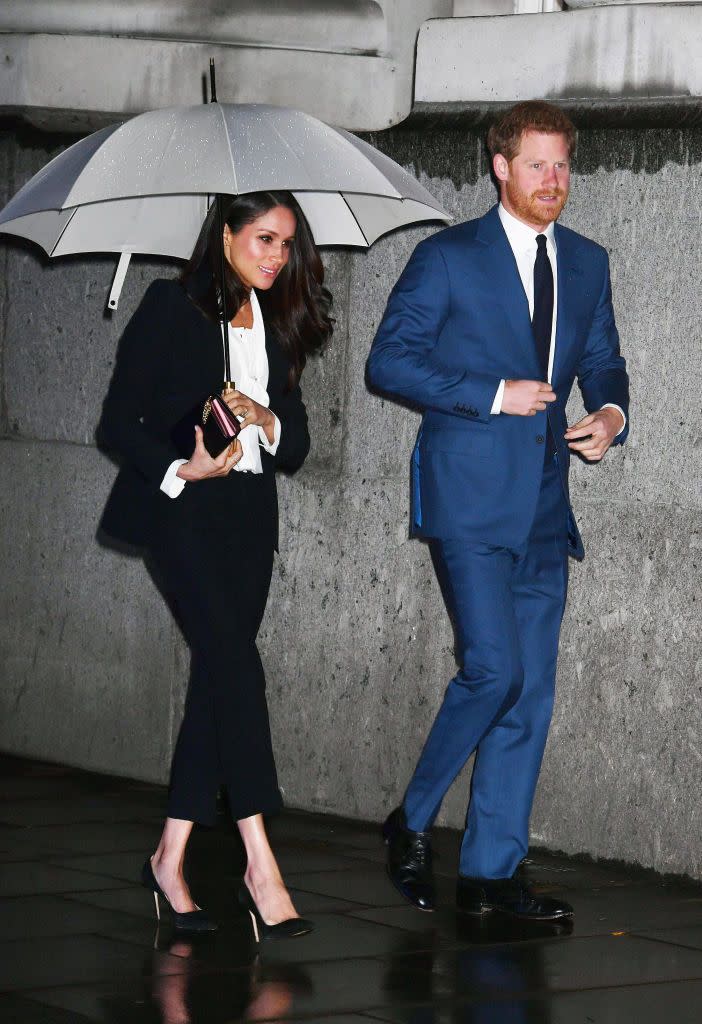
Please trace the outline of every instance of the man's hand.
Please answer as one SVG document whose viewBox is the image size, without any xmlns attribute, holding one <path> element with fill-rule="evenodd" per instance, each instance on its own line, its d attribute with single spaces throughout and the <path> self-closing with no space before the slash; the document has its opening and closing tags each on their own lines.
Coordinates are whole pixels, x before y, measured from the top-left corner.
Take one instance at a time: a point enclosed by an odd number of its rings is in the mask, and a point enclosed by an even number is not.
<svg viewBox="0 0 702 1024">
<path fill-rule="evenodd" d="M 547 404 L 556 400 L 556 395 L 548 383 L 530 380 L 506 380 L 502 401 L 501 412 L 507 414 L 525 416 L 535 415 L 537 411 L 543 411 L 547 408 Z"/>
<path fill-rule="evenodd" d="M 609 406 L 586 416 L 575 424 L 567 429 L 565 437 L 571 450 L 578 452 L 588 461 L 595 462 L 601 460 L 624 425 L 621 413 L 616 409 Z"/>
</svg>

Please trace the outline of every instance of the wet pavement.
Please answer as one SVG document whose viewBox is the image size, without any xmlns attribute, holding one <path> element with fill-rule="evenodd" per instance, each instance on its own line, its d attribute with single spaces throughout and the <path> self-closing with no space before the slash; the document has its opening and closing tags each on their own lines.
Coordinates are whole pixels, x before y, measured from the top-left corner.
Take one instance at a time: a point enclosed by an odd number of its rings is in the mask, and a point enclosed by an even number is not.
<svg viewBox="0 0 702 1024">
<path fill-rule="evenodd" d="M 526 870 L 539 890 L 563 897 L 575 906 L 575 924 L 569 931 L 547 926 L 515 927 L 494 917 L 475 922 L 452 908 L 458 833 L 438 829 L 435 842 L 441 909 L 433 915 L 405 906 L 384 875 L 384 853 L 377 827 L 325 816 L 287 812 L 270 825 L 273 844 L 300 913 L 316 921 L 313 935 L 255 946 L 248 919 L 234 902 L 244 863 L 240 844 L 224 813 L 216 829 L 196 831 L 190 843 L 188 873 L 194 896 L 220 924 L 218 933 L 199 937 L 173 932 L 166 917 L 157 928 L 151 895 L 137 883 L 141 865 L 159 837 L 164 789 L 0 755 L 0 1019 L 6 1024 L 80 1024 L 87 1021 L 168 1024 L 231 1024 L 236 1021 L 304 1021 L 334 1024 L 382 1021 L 404 1024 L 635 1024 L 702 1023 L 702 887 L 646 873 L 535 853 Z"/>
</svg>

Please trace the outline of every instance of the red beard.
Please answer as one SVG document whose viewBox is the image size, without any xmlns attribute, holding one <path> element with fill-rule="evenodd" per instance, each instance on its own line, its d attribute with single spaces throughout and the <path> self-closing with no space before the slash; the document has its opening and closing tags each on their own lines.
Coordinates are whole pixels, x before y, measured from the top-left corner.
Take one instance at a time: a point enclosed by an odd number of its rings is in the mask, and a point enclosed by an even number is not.
<svg viewBox="0 0 702 1024">
<path fill-rule="evenodd" d="M 530 193 L 525 192 L 515 183 L 509 180 L 505 183 L 507 197 L 516 216 L 523 221 L 545 227 L 553 221 L 557 220 L 564 207 L 568 197 L 568 193 L 558 186 L 548 190 L 543 189 Z M 549 206 L 545 206 L 537 201 L 539 196 L 554 196 L 557 201 Z"/>
</svg>

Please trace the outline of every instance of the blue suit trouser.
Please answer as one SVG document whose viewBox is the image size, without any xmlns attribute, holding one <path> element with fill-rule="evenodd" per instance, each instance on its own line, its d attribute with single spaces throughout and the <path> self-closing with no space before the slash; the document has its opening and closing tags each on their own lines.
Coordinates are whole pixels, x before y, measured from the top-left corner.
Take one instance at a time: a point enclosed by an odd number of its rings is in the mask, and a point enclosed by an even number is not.
<svg viewBox="0 0 702 1024">
<path fill-rule="evenodd" d="M 457 538 L 433 541 L 433 556 L 454 622 L 461 668 L 449 684 L 403 801 L 409 829 L 422 832 L 432 826 L 445 793 L 475 750 L 470 800 L 459 862 L 460 875 L 489 878 L 510 878 L 528 849 L 529 818 L 551 717 L 554 697 L 559 632 L 566 600 L 568 572 L 567 535 L 568 510 L 555 457 L 546 459 L 535 517 L 526 545 L 518 549 L 468 543 Z"/>
</svg>

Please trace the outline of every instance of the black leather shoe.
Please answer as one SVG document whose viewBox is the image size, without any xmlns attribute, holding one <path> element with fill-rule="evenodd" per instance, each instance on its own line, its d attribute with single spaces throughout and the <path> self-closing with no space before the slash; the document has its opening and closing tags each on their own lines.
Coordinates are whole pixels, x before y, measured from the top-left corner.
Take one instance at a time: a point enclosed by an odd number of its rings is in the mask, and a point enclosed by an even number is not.
<svg viewBox="0 0 702 1024">
<path fill-rule="evenodd" d="M 458 909 L 468 914 L 479 915 L 491 912 L 499 912 L 517 920 L 551 922 L 571 919 L 574 910 L 567 902 L 534 893 L 528 884 L 516 876 L 508 879 L 487 879 L 459 876 L 457 883 L 456 900 Z"/>
<path fill-rule="evenodd" d="M 436 904 L 435 887 L 432 868 L 432 852 L 429 832 L 415 832 L 407 829 L 404 811 L 401 807 L 393 811 L 386 820 L 381 831 L 388 847 L 387 873 L 394 886 L 409 903 L 423 911 L 434 911 Z"/>
</svg>

